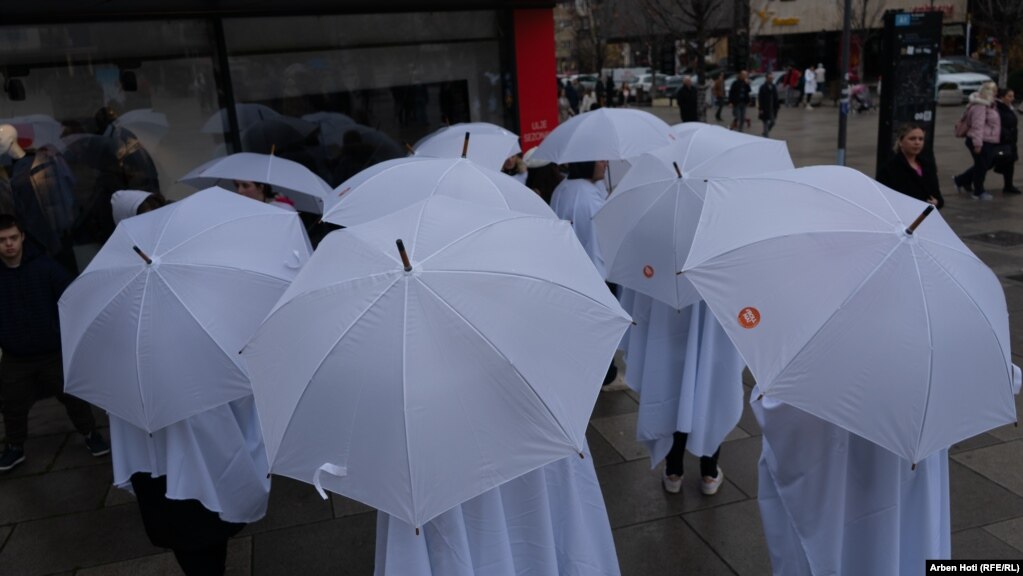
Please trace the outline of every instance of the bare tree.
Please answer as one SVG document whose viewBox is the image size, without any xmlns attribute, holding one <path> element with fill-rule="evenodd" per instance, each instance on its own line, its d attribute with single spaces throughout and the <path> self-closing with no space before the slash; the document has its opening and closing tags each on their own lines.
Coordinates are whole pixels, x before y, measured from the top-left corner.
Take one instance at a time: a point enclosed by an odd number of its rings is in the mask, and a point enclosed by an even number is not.
<svg viewBox="0 0 1023 576">
<path fill-rule="evenodd" d="M 986 29 L 998 40 L 1000 46 L 999 87 L 1006 88 L 1008 79 L 1008 65 L 1009 51 L 1011 46 L 1023 30 L 1023 3 L 1019 0 L 975 0 L 974 7 L 974 23 Z"/>
<path fill-rule="evenodd" d="M 856 74 L 861 78 L 864 76 L 864 63 L 865 59 L 863 53 L 868 43 L 880 33 L 883 14 L 886 9 L 887 0 L 852 0 L 850 17 L 852 28 L 851 32 L 860 39 L 860 56 Z M 838 25 L 841 30 L 845 0 L 835 0 L 838 10 Z M 840 71 L 840 79 L 846 71 Z"/>
<path fill-rule="evenodd" d="M 607 46 L 616 12 L 613 0 L 574 0 L 574 17 L 573 21 L 580 62 L 580 70 L 584 69 L 583 63 L 592 67 L 592 71 L 598 74 L 602 73 L 606 57 Z"/>
<path fill-rule="evenodd" d="M 652 21 L 658 23 L 662 30 L 671 38 L 692 39 L 692 43 L 687 42 L 687 46 L 695 45 L 697 56 L 697 72 L 700 79 L 704 78 L 705 65 L 705 53 L 708 40 L 716 28 L 715 24 L 721 21 L 720 13 L 724 0 L 639 0 L 639 4 Z"/>
</svg>

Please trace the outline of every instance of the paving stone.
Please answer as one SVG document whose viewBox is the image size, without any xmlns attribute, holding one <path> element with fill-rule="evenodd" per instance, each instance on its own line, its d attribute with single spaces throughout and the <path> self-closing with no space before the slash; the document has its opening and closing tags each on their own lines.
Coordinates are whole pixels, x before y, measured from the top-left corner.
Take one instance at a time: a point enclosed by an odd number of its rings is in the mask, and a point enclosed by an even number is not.
<svg viewBox="0 0 1023 576">
<path fill-rule="evenodd" d="M 602 392 L 598 396 L 591 418 L 591 419 L 600 418 L 635 412 L 638 410 L 638 402 L 627 394 L 619 392 Z"/>
<path fill-rule="evenodd" d="M 587 440 L 591 455 L 593 458 L 595 468 L 611 464 L 623 462 L 624 458 L 613 447 L 592 425 L 588 425 L 586 433 Z"/>
<path fill-rule="evenodd" d="M 111 485 L 104 502 L 104 507 L 109 507 L 127 504 L 134 504 L 136 500 L 134 495 L 130 491 L 119 488 L 113 485 Z"/>
<path fill-rule="evenodd" d="M 1023 518 L 1014 518 L 1014 519 L 990 525 L 984 527 L 985 530 L 1019 551 L 1023 555 Z"/>
<path fill-rule="evenodd" d="M 725 480 L 718 493 L 712 497 L 704 496 L 699 490 L 698 459 L 687 453 L 685 464 L 686 469 L 693 472 L 686 475 L 681 493 L 669 494 L 664 491 L 661 484 L 663 465 L 651 470 L 645 459 L 602 467 L 597 472 L 612 528 L 616 528 L 677 515 L 686 512 L 718 506 L 745 499 L 745 495 L 731 483 L 726 472 Z"/>
<path fill-rule="evenodd" d="M 74 512 L 97 509 L 103 506 L 112 477 L 112 471 L 106 467 L 89 467 L 25 477 L 0 480 L 0 517 L 7 523 L 16 523 Z"/>
<path fill-rule="evenodd" d="M 952 455 L 1000 443 L 1003 441 L 987 433 L 983 433 L 967 439 L 953 445 L 949 450 L 949 454 Z"/>
<path fill-rule="evenodd" d="M 1007 306 L 1011 316 L 1012 312 L 1023 312 L 1023 282 L 1011 281 L 1003 281 L 1002 283 L 1007 302 Z"/>
<path fill-rule="evenodd" d="M 986 433 L 1002 441 L 1009 441 L 1019 439 L 1023 439 L 1023 427 L 1015 424 L 1007 424 Z M 1023 395 L 1015 395 L 1015 405 L 1018 418 L 1023 416 Z M 1014 363 L 1021 365 L 1018 359 L 1014 357 Z"/>
<path fill-rule="evenodd" d="M 26 460 L 15 468 L 8 472 L 0 475 L 0 483 L 8 479 L 31 476 L 48 471 L 52 466 L 61 447 L 67 439 L 68 434 L 63 433 L 40 436 L 31 436 L 26 440 L 25 447 Z"/>
<path fill-rule="evenodd" d="M 21 576 L 31 576 L 102 565 L 159 553 L 163 550 L 153 547 L 147 539 L 137 507 L 130 505 L 121 506 L 53 517 L 19 524 L 0 553 L 0 566 L 17 568 L 15 573 Z"/>
<path fill-rule="evenodd" d="M 949 461 L 951 513 L 951 528 L 953 532 L 987 525 L 1023 516 L 1023 499 L 1001 486 L 956 461 L 962 455 L 958 455 Z"/>
<path fill-rule="evenodd" d="M 0 551 L 2 551 L 6 543 L 7 539 L 12 531 L 12 526 L 0 526 Z"/>
<path fill-rule="evenodd" d="M 67 440 L 62 446 L 53 463 L 51 470 L 60 470 L 88 466 L 101 466 L 112 467 L 111 458 L 109 454 L 99 457 L 93 456 L 89 451 L 81 435 L 76 432 L 68 435 Z M 98 428 L 103 436 L 109 443 L 110 437 L 108 428 Z"/>
<path fill-rule="evenodd" d="M 958 532 L 953 532 L 952 537 L 952 559 L 1019 559 L 1023 553 L 983 529 L 976 528 Z"/>
<path fill-rule="evenodd" d="M 761 451 L 762 437 L 751 437 L 740 440 L 727 442 L 722 445 L 719 463 L 726 475 L 726 479 L 733 483 L 746 497 L 756 498 L 758 491 L 758 463 Z"/>
<path fill-rule="evenodd" d="M 602 418 L 592 419 L 591 424 L 614 448 L 625 460 L 647 459 L 648 454 L 645 446 L 636 439 L 636 434 L 638 413 L 631 413 Z"/>
<path fill-rule="evenodd" d="M 345 518 L 311 523 L 253 536 L 253 572 L 254 576 L 275 575 L 289 575 L 316 576 L 321 575 L 344 576 L 365 576 L 373 573 L 375 542 L 376 514 L 363 514 Z"/>
<path fill-rule="evenodd" d="M 953 458 L 958 462 L 968 467 L 989 479 L 1010 490 L 1018 496 L 1023 496 L 1023 467 L 1019 466 L 1023 459 L 1023 440 L 1015 440 L 956 454 Z"/>
<path fill-rule="evenodd" d="M 170 551 L 165 553 L 108 564 L 78 571 L 75 576 L 184 576 L 174 556 Z M 251 537 L 231 539 L 228 545 L 225 576 L 247 576 L 251 574 Z"/>
<path fill-rule="evenodd" d="M 739 575 L 759 576 L 764 573 L 764 566 L 770 566 L 770 558 L 756 500 L 748 500 L 683 515 L 683 520 Z"/>
<path fill-rule="evenodd" d="M 281 476 L 274 476 L 272 480 L 269 505 L 267 515 L 260 521 L 249 525 L 243 530 L 242 535 L 256 534 L 285 527 L 331 519 L 334 513 L 330 500 L 323 500 L 312 485 Z"/>
<path fill-rule="evenodd" d="M 376 511 L 370 506 L 349 498 L 336 494 L 330 494 L 334 517 L 339 518 Z"/>
<path fill-rule="evenodd" d="M 615 530 L 613 534 L 622 576 L 684 575 L 732 575 L 732 571 L 680 517 L 675 516 Z"/>
</svg>

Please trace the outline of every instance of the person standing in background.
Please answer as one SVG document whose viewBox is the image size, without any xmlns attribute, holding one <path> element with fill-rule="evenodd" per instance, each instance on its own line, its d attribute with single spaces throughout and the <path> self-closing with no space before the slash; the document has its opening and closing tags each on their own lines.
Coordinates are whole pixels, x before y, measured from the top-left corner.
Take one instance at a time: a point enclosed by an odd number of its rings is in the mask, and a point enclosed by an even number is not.
<svg viewBox="0 0 1023 576">
<path fill-rule="evenodd" d="M 780 105 L 780 101 L 777 87 L 774 82 L 774 78 L 773 73 L 768 72 L 764 82 L 759 89 L 758 94 L 758 100 L 759 118 L 763 124 L 763 130 L 762 134 L 765 138 L 769 136 L 770 131 L 774 126 Z"/>
<path fill-rule="evenodd" d="M 1003 194 L 1013 195 L 1020 194 L 1021 190 L 1015 187 L 1013 182 L 1014 176 L 1014 165 L 1018 159 L 1018 120 L 1013 106 L 1014 102 L 1014 90 L 1006 88 L 999 88 L 997 94 L 996 105 L 1000 120 L 1000 136 L 999 143 L 1002 147 L 1007 148 L 1007 154 L 997 159 L 993 168 L 996 173 L 1002 174 L 1004 179 Z"/>
<path fill-rule="evenodd" d="M 803 90 L 805 97 L 805 107 L 808 111 L 813 109 L 812 102 L 813 95 L 817 92 L 816 72 L 814 68 L 809 65 L 803 73 Z"/>
<path fill-rule="evenodd" d="M 698 120 L 699 113 L 698 106 L 698 89 L 693 85 L 691 76 L 684 76 L 682 85 L 676 90 L 675 99 L 678 103 L 681 122 L 694 122 Z"/>
</svg>

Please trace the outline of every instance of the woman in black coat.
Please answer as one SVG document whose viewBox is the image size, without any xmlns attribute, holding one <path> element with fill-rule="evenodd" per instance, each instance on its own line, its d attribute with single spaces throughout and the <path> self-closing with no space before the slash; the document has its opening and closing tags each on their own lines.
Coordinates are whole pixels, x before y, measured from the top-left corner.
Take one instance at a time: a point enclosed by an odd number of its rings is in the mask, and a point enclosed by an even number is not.
<svg viewBox="0 0 1023 576">
<path fill-rule="evenodd" d="M 879 182 L 899 192 L 931 204 L 940 209 L 944 204 L 938 181 L 936 168 L 934 164 L 920 156 L 924 146 L 925 133 L 922 127 L 912 122 L 900 127 L 897 134 L 894 156 L 880 169 L 878 176 Z"/>
<path fill-rule="evenodd" d="M 1020 194 L 1021 190 L 1013 186 L 1014 170 L 1014 165 L 1019 158 L 1017 146 L 1018 136 L 1018 121 L 1014 107 L 1014 90 L 1006 88 L 999 88 L 997 93 L 996 106 L 1001 121 L 1000 144 L 1009 148 L 1009 153 L 1006 157 L 995 160 L 993 168 L 995 172 L 1002 174 L 1004 179 L 1003 194 Z"/>
</svg>

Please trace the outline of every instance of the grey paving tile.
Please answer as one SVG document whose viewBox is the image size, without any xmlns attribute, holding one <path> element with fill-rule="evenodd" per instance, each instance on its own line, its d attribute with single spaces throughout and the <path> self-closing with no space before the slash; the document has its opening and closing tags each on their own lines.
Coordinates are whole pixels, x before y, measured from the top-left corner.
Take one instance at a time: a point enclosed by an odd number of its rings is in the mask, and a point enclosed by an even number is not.
<svg viewBox="0 0 1023 576">
<path fill-rule="evenodd" d="M 992 430 L 986 433 L 1002 441 L 1009 441 L 1023 438 L 1023 426 L 1019 426 L 1014 424 L 1008 424 Z M 1015 405 L 1018 418 L 1023 418 L 1023 395 L 1015 395 Z M 1014 356 L 1014 363 L 1021 365 L 1018 357 Z"/>
<path fill-rule="evenodd" d="M 1019 559 L 1023 553 L 983 529 L 976 528 L 958 532 L 953 532 L 952 537 L 952 559 Z"/>
<path fill-rule="evenodd" d="M 17 567 L 15 572 L 21 576 L 31 576 L 102 565 L 159 553 L 163 551 L 152 546 L 147 539 L 137 507 L 130 505 L 116 507 L 54 517 L 19 524 L 0 553 L 0 566 Z"/>
<path fill-rule="evenodd" d="M 1018 496 L 1023 496 L 1023 466 L 1019 466 L 1023 459 L 1023 439 L 1011 441 L 959 453 L 952 457 L 957 461 L 1002 486 L 1010 490 Z"/>
<path fill-rule="evenodd" d="M 113 563 L 77 571 L 75 576 L 184 576 L 171 551 L 164 553 Z M 228 545 L 225 576 L 247 576 L 251 574 L 251 558 L 252 547 L 251 538 L 233 538 Z"/>
<path fill-rule="evenodd" d="M 614 448 L 591 424 L 587 428 L 586 435 L 591 455 L 594 461 L 594 466 L 597 468 L 611 464 L 623 462 L 624 458 Z"/>
<path fill-rule="evenodd" d="M 1023 282 L 1011 280 L 1004 280 L 1002 282 L 1006 298 L 1008 309 L 1010 313 L 1023 311 Z"/>
<path fill-rule="evenodd" d="M 110 454 L 99 457 L 92 456 L 85 444 L 84 439 L 79 433 L 71 433 L 56 456 L 51 468 L 53 470 L 60 470 L 88 466 L 101 466 L 112 467 Z M 102 435 L 109 441 L 110 437 L 109 428 L 99 428 Z"/>
<path fill-rule="evenodd" d="M 613 531 L 622 576 L 681 575 L 701 575 L 713 576 L 734 574 L 729 568 L 688 525 L 677 516 L 619 529 Z"/>
<path fill-rule="evenodd" d="M 761 451 L 762 437 L 750 437 L 740 440 L 727 442 L 722 445 L 719 464 L 725 472 L 727 479 L 735 485 L 747 497 L 756 498 L 758 491 L 758 463 Z"/>
<path fill-rule="evenodd" d="M 745 495 L 732 484 L 727 473 L 720 491 L 713 497 L 703 496 L 699 489 L 698 459 L 687 453 L 685 465 L 687 470 L 697 472 L 688 474 L 684 480 L 682 492 L 678 494 L 668 494 L 662 489 L 661 480 L 663 465 L 651 470 L 645 459 L 602 467 L 597 472 L 612 528 L 616 528 L 669 517 L 696 510 L 718 506 L 745 499 Z"/>
<path fill-rule="evenodd" d="M 1023 517 L 1022 517 L 986 526 L 983 529 L 1014 548 L 1023 554 Z"/>
<path fill-rule="evenodd" d="M 951 512 L 951 528 L 953 532 L 987 525 L 1023 516 L 1023 499 L 953 459 L 949 463 Z"/>
<path fill-rule="evenodd" d="M 634 412 L 610 417 L 592 419 L 591 424 L 611 445 L 625 460 L 645 459 L 648 455 L 645 446 L 636 440 L 636 427 L 638 414 Z"/>
<path fill-rule="evenodd" d="M 257 576 L 269 575 L 298 574 L 305 576 L 329 575 L 338 576 L 365 576 L 373 573 L 375 542 L 375 512 L 345 518 L 301 525 L 272 532 L 255 535 L 253 539 L 253 574 Z"/>
<path fill-rule="evenodd" d="M 599 394 L 590 419 L 600 418 L 635 412 L 638 410 L 638 402 L 623 391 L 619 392 L 603 392 Z"/>
<path fill-rule="evenodd" d="M 0 482 L 7 479 L 36 475 L 49 470 L 52 466 L 62 445 L 67 441 L 69 435 L 65 433 L 60 433 L 41 436 L 30 436 L 25 443 L 25 450 L 26 460 L 11 471 L 0 475 Z"/>
<path fill-rule="evenodd" d="M 0 551 L 2 551 L 12 530 L 12 526 L 0 526 Z"/>
<path fill-rule="evenodd" d="M 0 480 L 0 517 L 6 522 L 20 522 L 87 510 L 94 510 L 103 506 L 112 477 L 112 471 L 106 467 L 89 467 L 32 476 Z"/>
<path fill-rule="evenodd" d="M 736 503 L 683 515 L 683 520 L 739 575 L 757 576 L 770 573 L 770 558 L 756 500 L 748 500 Z"/>
<path fill-rule="evenodd" d="M 109 507 L 132 503 L 136 502 L 133 494 L 127 490 L 120 489 L 113 485 L 111 485 L 104 501 L 104 506 Z"/>
<path fill-rule="evenodd" d="M 323 500 L 312 485 L 281 476 L 274 476 L 272 480 L 270 498 L 267 515 L 261 520 L 246 527 L 241 534 L 250 535 L 291 526 L 326 520 L 333 518 L 333 509 L 330 500 Z"/>
<path fill-rule="evenodd" d="M 983 433 L 967 439 L 953 445 L 949 450 L 949 454 L 956 454 L 1000 443 L 1003 441 L 987 433 Z"/>
<path fill-rule="evenodd" d="M 330 494 L 334 517 L 341 518 L 375 511 L 375 509 L 367 505 L 352 499 L 336 494 Z"/>
</svg>

